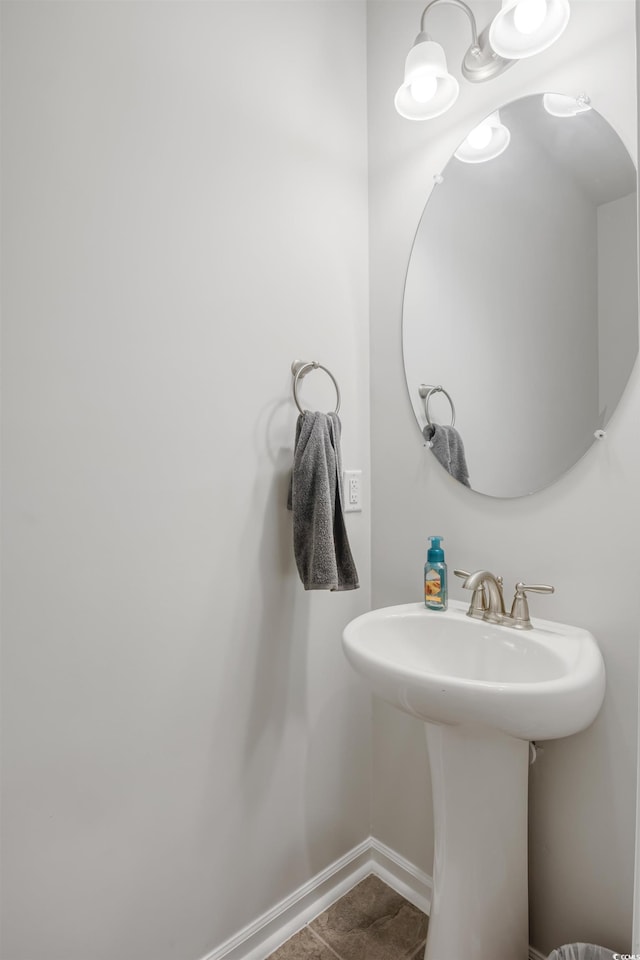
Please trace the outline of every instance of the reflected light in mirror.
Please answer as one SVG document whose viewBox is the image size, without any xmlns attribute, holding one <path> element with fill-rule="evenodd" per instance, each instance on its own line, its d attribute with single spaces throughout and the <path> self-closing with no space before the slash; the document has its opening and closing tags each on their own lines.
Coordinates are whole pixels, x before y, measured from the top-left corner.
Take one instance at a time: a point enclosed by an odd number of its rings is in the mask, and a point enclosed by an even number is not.
<svg viewBox="0 0 640 960">
<path fill-rule="evenodd" d="M 467 139 L 469 146 L 476 150 L 483 150 L 488 146 L 492 138 L 492 129 L 488 122 L 484 122 L 474 129 L 469 135 Z"/>
<path fill-rule="evenodd" d="M 591 109 L 589 98 L 584 94 L 577 98 L 563 95 L 546 93 L 543 97 L 543 104 L 544 108 L 550 115 L 561 118 L 574 117 L 578 114 L 586 112 Z"/>
<path fill-rule="evenodd" d="M 506 149 L 509 144 L 511 137 L 509 129 L 500 122 L 499 111 L 495 111 L 480 124 L 474 128 L 453 155 L 459 160 L 466 163 L 482 163 L 500 156 Z"/>
</svg>

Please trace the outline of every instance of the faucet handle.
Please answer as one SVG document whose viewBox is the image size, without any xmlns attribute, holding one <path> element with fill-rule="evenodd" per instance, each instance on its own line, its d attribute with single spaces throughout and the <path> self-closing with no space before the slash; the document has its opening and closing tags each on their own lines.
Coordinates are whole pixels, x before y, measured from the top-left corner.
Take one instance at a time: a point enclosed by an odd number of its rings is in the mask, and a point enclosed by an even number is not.
<svg viewBox="0 0 640 960">
<path fill-rule="evenodd" d="M 513 626 L 522 629 L 531 629 L 532 626 L 530 621 L 528 603 L 526 596 L 526 592 L 531 592 L 547 594 L 554 594 L 555 588 L 550 585 L 526 585 L 522 582 L 517 582 L 515 589 L 515 594 L 510 614 L 510 618 L 514 621 Z"/>
<path fill-rule="evenodd" d="M 473 592 L 471 601 L 467 615 L 479 619 L 483 619 L 487 608 L 484 589 L 481 583 Z M 468 579 L 472 575 L 468 572 L 463 570 L 455 569 L 454 575 L 464 580 Z"/>
</svg>

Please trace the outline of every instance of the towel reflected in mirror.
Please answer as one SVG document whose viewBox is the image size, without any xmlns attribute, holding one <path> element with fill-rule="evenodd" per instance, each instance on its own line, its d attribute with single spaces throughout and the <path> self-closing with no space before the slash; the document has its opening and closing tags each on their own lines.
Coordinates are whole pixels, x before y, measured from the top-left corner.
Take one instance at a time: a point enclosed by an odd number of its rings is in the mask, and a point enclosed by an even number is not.
<svg viewBox="0 0 640 960">
<path fill-rule="evenodd" d="M 457 429 L 453 426 L 437 424 L 427 424 L 423 429 L 423 434 L 437 459 L 451 476 L 466 486 L 470 487 L 469 475 L 466 462 L 463 441 Z"/>
</svg>

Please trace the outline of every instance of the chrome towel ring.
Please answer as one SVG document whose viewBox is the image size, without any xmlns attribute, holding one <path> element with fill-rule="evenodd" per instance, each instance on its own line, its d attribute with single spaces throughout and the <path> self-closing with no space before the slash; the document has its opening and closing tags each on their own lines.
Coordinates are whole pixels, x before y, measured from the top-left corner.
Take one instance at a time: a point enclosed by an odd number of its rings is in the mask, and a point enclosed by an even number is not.
<svg viewBox="0 0 640 960">
<path fill-rule="evenodd" d="M 340 409 L 341 397 L 337 381 L 331 372 L 327 368 L 316 361 L 306 361 L 296 360 L 291 365 L 291 371 L 294 378 L 293 383 L 293 394 L 296 405 L 301 414 L 305 412 L 300 404 L 298 396 L 298 382 L 312 370 L 318 369 L 323 371 L 329 376 L 333 383 L 336 391 L 337 399 L 335 411 L 336 415 Z"/>
<path fill-rule="evenodd" d="M 434 393 L 442 393 L 447 399 L 451 408 L 451 426 L 455 426 L 455 407 L 450 395 L 440 384 L 436 386 L 421 384 L 419 388 L 419 395 L 424 401 L 426 421 L 429 426 L 434 425 L 431 419 L 429 409 L 429 403 Z"/>
</svg>

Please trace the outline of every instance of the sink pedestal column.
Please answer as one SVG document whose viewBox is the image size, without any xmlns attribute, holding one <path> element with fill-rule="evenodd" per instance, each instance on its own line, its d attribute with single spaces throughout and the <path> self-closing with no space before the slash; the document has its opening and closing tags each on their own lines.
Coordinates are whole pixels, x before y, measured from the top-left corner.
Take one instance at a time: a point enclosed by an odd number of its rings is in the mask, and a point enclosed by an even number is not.
<svg viewBox="0 0 640 960">
<path fill-rule="evenodd" d="M 426 723 L 426 732 L 433 793 L 435 844 L 433 879 L 434 887 L 425 956 L 425 960 L 528 960 L 527 804 L 529 751 L 528 742 L 487 730 L 480 731 L 470 727 Z"/>
</svg>

